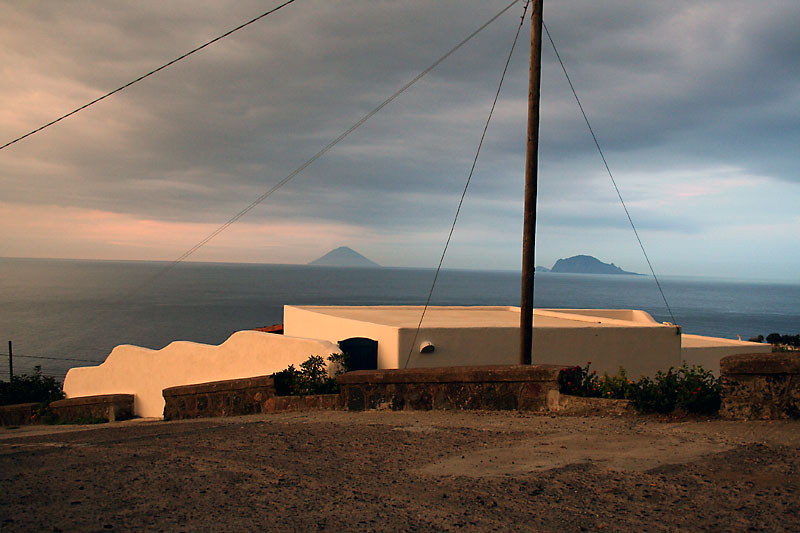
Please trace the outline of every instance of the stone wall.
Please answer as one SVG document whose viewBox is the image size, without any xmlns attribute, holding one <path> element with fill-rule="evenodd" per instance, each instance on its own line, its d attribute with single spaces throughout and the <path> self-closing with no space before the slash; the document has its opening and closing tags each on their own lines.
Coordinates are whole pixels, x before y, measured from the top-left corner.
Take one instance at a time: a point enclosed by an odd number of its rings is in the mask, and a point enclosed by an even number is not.
<svg viewBox="0 0 800 533">
<path fill-rule="evenodd" d="M 168 420 L 223 416 L 235 416 L 269 412 L 327 410 L 337 409 L 341 406 L 340 395 L 335 394 L 300 396 L 276 396 L 273 378 L 269 376 L 237 379 L 173 387 L 163 390 L 165 402 L 164 418 Z"/>
<path fill-rule="evenodd" d="M 65 423 L 77 423 L 104 420 L 111 422 L 133 418 L 133 408 L 134 396 L 129 394 L 111 394 L 109 395 L 102 395 L 70 398 L 56 401 L 50 404 L 50 408 L 57 421 Z"/>
<path fill-rule="evenodd" d="M 36 423 L 34 415 L 41 404 L 37 403 L 26 403 L 24 404 L 17 404 L 0 406 L 0 426 L 17 426 Z"/>
<path fill-rule="evenodd" d="M 551 408 L 557 409 L 559 396 L 557 378 L 560 367 L 555 365 L 535 365 L 531 366 L 510 365 L 504 366 L 452 367 L 401 369 L 351 372 L 338 377 L 341 390 L 342 404 L 347 410 L 383 409 L 402 410 L 465 409 L 545 411 Z"/>
<path fill-rule="evenodd" d="M 564 416 L 633 416 L 635 412 L 630 400 L 588 397 L 583 397 L 561 394 L 558 409 L 558 414 Z"/>
<path fill-rule="evenodd" d="M 338 394 L 326 394 L 322 395 L 294 396 L 274 396 L 264 404 L 264 412 L 304 411 L 327 410 L 336 410 L 341 408 L 341 396 Z"/>
<path fill-rule="evenodd" d="M 261 376 L 257 377 L 227 380 L 165 388 L 162 393 L 165 401 L 164 419 L 171 420 L 205 417 L 248 415 L 274 410 L 271 406 L 274 395 L 274 384 L 272 376 Z"/>
<path fill-rule="evenodd" d="M 304 396 L 275 396 L 273 378 L 267 376 L 172 387 L 163 391 L 165 402 L 164 418 L 169 420 L 204 417 L 245 415 L 266 412 L 349 409 L 358 410 L 387 408 L 396 410 L 469 409 L 542 411 L 559 408 L 557 378 L 560 367 L 551 365 L 505 366 L 459 367 L 396 370 L 356 371 L 339 376 L 340 394 Z"/>
<path fill-rule="evenodd" d="M 769 354 L 759 354 L 737 355 L 725 357 L 720 361 L 722 405 L 719 415 L 729 419 L 775 419 L 800 418 L 800 354 L 784 353 L 773 353 Z"/>
</svg>

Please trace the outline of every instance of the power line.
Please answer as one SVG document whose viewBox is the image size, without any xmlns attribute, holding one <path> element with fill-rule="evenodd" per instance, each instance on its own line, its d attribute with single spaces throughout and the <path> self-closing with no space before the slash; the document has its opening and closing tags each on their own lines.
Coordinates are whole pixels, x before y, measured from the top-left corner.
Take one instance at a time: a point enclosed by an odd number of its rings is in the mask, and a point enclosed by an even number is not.
<svg viewBox="0 0 800 533">
<path fill-rule="evenodd" d="M 434 276 L 433 281 L 419 320 L 404 366 L 406 369 L 417 340 L 419 331 L 428 307 L 448 248 L 472 177 L 477 163 L 478 158 L 490 124 L 510 62 L 512 56 L 521 30 L 525 20 L 525 16 L 530 1 L 526 1 L 520 23 L 517 29 L 512 45 L 502 72 L 495 96 L 488 115 L 465 185 L 463 189 L 453 221 L 438 265 Z"/>
<path fill-rule="evenodd" d="M 26 355 L 14 353 L 12 357 L 17 358 L 37 359 L 50 360 L 65 361 L 84 362 L 99 363 L 103 361 L 84 359 L 52 356 L 34 355 Z M 8 356 L 8 353 L 0 353 L 0 356 Z"/>
<path fill-rule="evenodd" d="M 376 107 L 365 115 L 283 179 L 260 196 L 254 201 L 176 259 L 148 279 L 120 297 L 117 301 L 122 301 L 128 296 L 141 290 L 151 284 L 194 253 L 286 184 L 386 106 L 444 61 L 517 3 L 520 0 L 514 0 L 480 26 L 429 66 Z M 239 27 L 243 27 L 290 3 L 286 2 L 277 8 Z M 80 362 L 100 363 L 100 361 L 71 359 Z M 59 360 L 68 360 L 65 358 L 49 358 Z M 221 39 L 224 35 L 215 40 Z"/>
<path fill-rule="evenodd" d="M 663 290 L 634 223 L 615 180 L 585 111 L 578 96 L 550 33 L 545 24 L 543 23 L 545 31 L 558 60 L 579 108 L 585 122 L 613 185 L 638 242 L 670 316 L 673 324 L 677 323 Z"/>
<path fill-rule="evenodd" d="M 290 181 L 381 110 L 454 53 L 518 2 L 520 0 L 514 0 L 425 69 L 377 106 L 362 117 L 350 127 L 326 145 L 309 159 L 239 212 L 160 271 L 130 292 L 136 292 L 150 284 L 193 254 L 206 244 L 257 206 Z"/>
<path fill-rule="evenodd" d="M 237 31 L 246 27 L 273 13 L 294 2 L 296 0 L 288 0 L 280 5 L 236 27 L 213 39 L 193 49 L 155 69 L 97 98 L 54 120 L 19 137 L 0 146 L 0 150 L 43 130 L 83 110 L 100 101 L 105 99 L 166 68 L 191 55 L 232 34 Z"/>
<path fill-rule="evenodd" d="M 39 375 L 56 379 L 63 379 L 67 373 L 48 373 L 39 371 L 38 375 Z M 22 376 L 27 376 L 36 375 L 36 373 L 29 374 L 24 372 L 17 372 L 15 368 L 14 379 L 18 378 Z M 9 374 L 7 370 L 0 373 L 0 378 L 8 378 Z"/>
</svg>

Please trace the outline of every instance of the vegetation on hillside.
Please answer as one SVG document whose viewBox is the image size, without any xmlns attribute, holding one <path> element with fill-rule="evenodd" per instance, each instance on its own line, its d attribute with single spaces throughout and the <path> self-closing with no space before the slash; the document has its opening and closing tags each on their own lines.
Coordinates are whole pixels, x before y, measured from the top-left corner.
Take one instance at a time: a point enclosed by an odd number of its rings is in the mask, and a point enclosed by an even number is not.
<svg viewBox="0 0 800 533">
<path fill-rule="evenodd" d="M 755 342 L 762 343 L 766 340 L 767 343 L 773 345 L 773 352 L 779 352 L 800 350 L 800 334 L 794 335 L 783 335 L 779 333 L 771 333 L 765 338 L 762 334 L 748 339 L 751 342 Z"/>
<path fill-rule="evenodd" d="M 29 375 L 24 374 L 16 375 L 8 382 L 0 381 L 0 405 L 9 405 L 25 403 L 41 403 L 46 404 L 64 398 L 62 384 L 51 377 L 42 375 L 40 366 L 35 366 L 33 374 Z"/>
<path fill-rule="evenodd" d="M 766 342 L 773 345 L 773 351 L 779 351 L 800 350 L 800 334 L 794 335 L 784 335 L 777 333 L 771 333 L 766 338 Z"/>
</svg>

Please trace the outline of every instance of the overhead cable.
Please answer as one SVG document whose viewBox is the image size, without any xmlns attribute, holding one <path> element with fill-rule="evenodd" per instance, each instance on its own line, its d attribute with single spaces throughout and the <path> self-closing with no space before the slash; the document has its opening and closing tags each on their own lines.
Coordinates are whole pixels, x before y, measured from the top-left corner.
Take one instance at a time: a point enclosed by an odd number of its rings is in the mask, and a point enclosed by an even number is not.
<svg viewBox="0 0 800 533">
<path fill-rule="evenodd" d="M 278 6 L 238 26 L 211 40 L 189 51 L 161 66 L 152 70 L 145 74 L 101 96 L 50 122 L 0 146 L 0 150 L 4 149 L 9 146 L 57 123 L 131 86 L 193 54 L 230 35 L 256 22 L 296 1 L 294 0 L 288 0 Z"/>
<path fill-rule="evenodd" d="M 576 101 L 585 122 L 609 176 L 637 240 L 663 300 L 670 316 L 673 324 L 677 323 L 670 306 L 650 260 L 627 207 L 624 201 L 619 188 L 613 175 L 584 109 L 578 96 L 575 89 L 546 24 L 542 23 L 545 31 Z"/>
<path fill-rule="evenodd" d="M 175 266 L 182 262 L 257 206 L 290 181 L 381 110 L 454 53 L 518 2 L 520 0 L 514 0 L 484 23 L 438 59 L 361 118 L 293 171 L 257 198 L 251 203 L 173 261 L 136 289 L 136 291 L 151 283 Z"/>
<path fill-rule="evenodd" d="M 73 358 L 53 356 L 31 355 L 27 355 L 14 353 L 13 358 L 41 359 L 46 360 L 68 361 L 98 363 L 102 361 L 87 359 Z M 8 356 L 8 353 L 0 353 L 0 356 Z"/>
<path fill-rule="evenodd" d="M 432 297 L 439 274 L 457 222 L 465 197 L 467 191 L 473 175 L 490 122 L 492 118 L 509 65 L 522 27 L 524 23 L 529 1 L 526 1 L 520 23 L 515 34 L 491 107 L 473 160 L 471 168 L 461 195 L 451 227 L 434 276 L 433 281 L 424 306 L 403 368 L 407 368 L 409 362 L 416 343 L 421 326 Z"/>
</svg>

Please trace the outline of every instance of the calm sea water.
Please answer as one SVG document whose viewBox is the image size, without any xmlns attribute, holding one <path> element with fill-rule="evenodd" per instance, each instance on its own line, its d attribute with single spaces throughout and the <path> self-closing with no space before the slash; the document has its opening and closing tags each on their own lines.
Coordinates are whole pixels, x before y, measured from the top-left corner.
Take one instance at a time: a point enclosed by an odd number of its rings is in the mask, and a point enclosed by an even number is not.
<svg viewBox="0 0 800 533">
<path fill-rule="evenodd" d="M 428 269 L 351 269 L 307 266 L 191 263 L 179 264 L 153 281 L 153 277 L 164 271 L 166 263 L 13 259 L 0 259 L 0 353 L 7 353 L 6 339 L 14 342 L 15 372 L 28 372 L 38 363 L 46 374 L 62 377 L 70 367 L 92 364 L 74 360 L 102 361 L 114 346 L 128 343 L 159 349 L 175 339 L 218 344 L 235 331 L 282 322 L 282 305 L 421 305 L 425 300 L 435 271 Z M 731 338 L 773 333 L 796 334 L 800 331 L 800 284 L 667 277 L 660 280 L 677 321 L 686 332 Z M 542 273 L 536 275 L 535 307 L 592 308 L 631 308 L 647 310 L 659 321 L 671 320 L 653 279 L 643 276 L 603 276 Z M 446 270 L 441 273 L 431 302 L 435 305 L 519 305 L 519 273 Z M 6 356 L 0 357 L 0 379 L 8 379 Z"/>
</svg>

